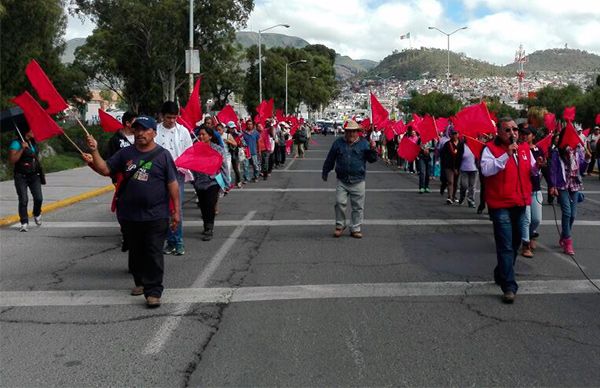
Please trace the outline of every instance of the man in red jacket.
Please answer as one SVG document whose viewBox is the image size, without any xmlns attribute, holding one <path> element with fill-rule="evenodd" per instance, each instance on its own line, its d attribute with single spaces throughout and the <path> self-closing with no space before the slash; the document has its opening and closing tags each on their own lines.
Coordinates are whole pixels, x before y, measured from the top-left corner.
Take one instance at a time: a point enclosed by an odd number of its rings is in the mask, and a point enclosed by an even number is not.
<svg viewBox="0 0 600 388">
<path fill-rule="evenodd" d="M 521 225 L 524 221 L 526 206 L 531 204 L 531 194 L 532 190 L 530 176 L 533 168 L 537 168 L 536 163 L 527 144 L 517 144 L 518 127 L 512 118 L 507 117 L 499 120 L 498 133 L 494 141 L 488 143 L 482 154 L 481 163 L 482 174 L 485 178 L 485 196 L 493 226 L 496 245 L 497 265 L 494 270 L 494 280 L 501 288 L 504 293 L 502 299 L 504 303 L 513 303 L 518 289 L 514 273 L 514 266 L 521 241 Z"/>
</svg>

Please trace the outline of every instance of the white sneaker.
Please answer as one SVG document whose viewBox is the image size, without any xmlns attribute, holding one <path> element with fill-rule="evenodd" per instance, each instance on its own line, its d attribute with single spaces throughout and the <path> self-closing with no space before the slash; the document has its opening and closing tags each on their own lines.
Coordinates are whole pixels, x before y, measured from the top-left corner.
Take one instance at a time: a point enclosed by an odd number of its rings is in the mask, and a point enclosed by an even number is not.
<svg viewBox="0 0 600 388">
<path fill-rule="evenodd" d="M 27 232 L 28 230 L 28 224 L 21 224 L 19 231 L 22 232 Z"/>
<path fill-rule="evenodd" d="M 38 226 L 41 226 L 42 224 L 42 216 L 40 215 L 41 216 L 34 217 L 35 224 Z"/>
</svg>

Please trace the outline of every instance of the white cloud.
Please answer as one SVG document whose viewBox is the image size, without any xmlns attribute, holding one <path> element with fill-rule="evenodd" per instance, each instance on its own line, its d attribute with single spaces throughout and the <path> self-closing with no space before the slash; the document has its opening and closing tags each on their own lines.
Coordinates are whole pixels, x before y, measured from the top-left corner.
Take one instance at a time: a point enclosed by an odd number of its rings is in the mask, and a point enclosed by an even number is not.
<svg viewBox="0 0 600 388">
<path fill-rule="evenodd" d="M 450 38 L 451 51 L 463 52 L 472 57 L 498 64 L 511 63 L 519 44 L 523 44 L 527 54 L 537 50 L 567 46 L 600 54 L 600 1 L 590 0 L 462 0 L 463 10 L 443 8 L 460 6 L 459 0 L 285 0 L 258 0 L 248 22 L 248 30 L 256 31 L 281 23 L 291 24 L 290 29 L 276 28 L 268 31 L 301 37 L 312 44 L 323 44 L 355 59 L 381 60 L 396 50 L 420 46 L 446 49 L 447 39 L 443 34 L 426 28 L 432 25 L 449 32 L 464 25 L 468 26 L 468 30 L 460 31 Z M 88 36 L 93 28 L 93 23 L 69 16 L 66 39 Z M 411 32 L 411 40 L 400 40 L 399 36 Z M 454 20 L 451 15 L 460 14 L 461 20 Z"/>
</svg>

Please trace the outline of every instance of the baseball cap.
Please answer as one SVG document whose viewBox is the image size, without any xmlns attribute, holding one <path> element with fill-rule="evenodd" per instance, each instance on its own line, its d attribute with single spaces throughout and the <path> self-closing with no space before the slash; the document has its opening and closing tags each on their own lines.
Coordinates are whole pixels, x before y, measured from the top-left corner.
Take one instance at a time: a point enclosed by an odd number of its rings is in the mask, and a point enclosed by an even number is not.
<svg viewBox="0 0 600 388">
<path fill-rule="evenodd" d="M 138 116 L 134 121 L 132 125 L 134 127 L 137 125 L 142 127 L 146 129 L 152 129 L 156 131 L 157 127 L 157 124 L 155 119 L 149 116 Z"/>
<path fill-rule="evenodd" d="M 236 126 L 234 122 L 233 121 L 229 121 L 227 124 L 227 127 L 230 128 L 236 128 Z"/>
</svg>

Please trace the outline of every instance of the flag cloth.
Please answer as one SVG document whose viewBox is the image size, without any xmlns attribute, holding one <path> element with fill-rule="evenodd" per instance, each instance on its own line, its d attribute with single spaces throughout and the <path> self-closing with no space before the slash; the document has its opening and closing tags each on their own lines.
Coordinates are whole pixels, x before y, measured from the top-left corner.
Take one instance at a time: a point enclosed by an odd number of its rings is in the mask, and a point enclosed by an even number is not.
<svg viewBox="0 0 600 388">
<path fill-rule="evenodd" d="M 421 147 L 406 136 L 404 136 L 400 142 L 398 149 L 398 156 L 410 162 L 414 161 L 418 156 L 421 150 Z"/>
<path fill-rule="evenodd" d="M 222 155 L 208 144 L 203 142 L 196 142 L 193 146 L 189 148 L 175 160 L 175 165 L 181 168 L 185 168 L 193 171 L 210 175 L 215 175 L 220 170 L 223 160 Z"/>
<path fill-rule="evenodd" d="M 46 74 L 37 62 L 32 59 L 27 66 L 25 70 L 25 73 L 34 89 L 35 89 L 40 99 L 44 101 L 48 104 L 46 111 L 49 114 L 56 114 L 68 108 L 68 104 L 58 92 Z"/>
<path fill-rule="evenodd" d="M 548 131 L 548 133 L 553 133 L 556 129 L 556 119 L 555 114 L 551 113 L 545 113 L 544 116 L 544 125 Z"/>
<path fill-rule="evenodd" d="M 201 105 L 200 92 L 201 79 L 199 78 L 196 82 L 193 89 L 189 99 L 184 109 L 180 109 L 185 111 L 185 115 L 182 113 L 183 118 L 188 124 L 192 126 L 192 131 L 198 122 L 202 120 L 203 113 Z"/>
<path fill-rule="evenodd" d="M 575 106 L 570 106 L 572 107 L 565 107 L 565 108 L 563 112 L 563 119 L 566 121 L 574 121 L 575 119 L 576 110 Z"/>
<path fill-rule="evenodd" d="M 549 151 L 552 141 L 553 134 L 549 132 L 549 134 L 537 142 L 536 145 L 544 154 L 546 158 L 549 156 Z"/>
<path fill-rule="evenodd" d="M 192 132 L 195 128 L 195 126 L 190 123 L 189 115 L 183 106 L 180 109 L 180 114 L 177 118 L 176 122 L 182 125 L 188 129 L 188 131 Z"/>
<path fill-rule="evenodd" d="M 599 112 L 596 116 L 595 120 L 595 124 L 598 125 L 600 125 L 600 114 Z"/>
<path fill-rule="evenodd" d="M 453 120 L 454 125 L 456 130 L 463 135 L 477 138 L 479 134 L 494 134 L 497 132 L 496 128 L 491 119 L 485 101 L 482 101 L 481 103 L 465 107 L 457 113 Z"/>
<path fill-rule="evenodd" d="M 393 128 L 393 126 L 385 128 L 384 133 L 385 136 L 387 141 L 389 142 L 393 140 L 396 134 Z"/>
<path fill-rule="evenodd" d="M 427 114 L 417 125 L 416 128 L 420 135 L 422 143 L 426 143 L 438 137 L 438 132 L 435 119 L 431 116 Z"/>
<path fill-rule="evenodd" d="M 370 128 L 371 122 L 369 118 L 366 118 L 362 121 L 361 121 L 360 125 L 363 129 L 368 130 Z"/>
<path fill-rule="evenodd" d="M 398 121 L 397 121 L 393 127 L 394 131 L 397 135 L 400 135 L 405 133 L 407 129 L 405 124 L 400 120 Z"/>
<path fill-rule="evenodd" d="M 474 155 L 477 160 L 480 160 L 483 150 L 486 144 L 474 138 L 469 136 L 465 136 L 465 142 L 466 144 Z"/>
<path fill-rule="evenodd" d="M 388 111 L 384 108 L 373 93 L 370 93 L 371 108 L 372 114 L 372 122 L 376 127 L 381 128 L 389 119 L 389 115 Z"/>
<path fill-rule="evenodd" d="M 573 149 L 577 147 L 577 145 L 582 144 L 582 141 L 577 132 L 571 121 L 568 121 L 566 126 L 563 130 L 561 142 L 559 144 L 559 148 L 563 148 L 569 145 Z"/>
<path fill-rule="evenodd" d="M 584 130 L 583 129 L 582 134 L 586 137 L 588 137 L 591 130 L 591 128 L 588 128 Z"/>
<path fill-rule="evenodd" d="M 64 134 L 63 130 L 58 125 L 27 91 L 16 97 L 10 100 L 22 108 L 24 114 L 29 127 L 32 131 L 36 141 L 40 142 L 52 137 Z"/>
<path fill-rule="evenodd" d="M 277 109 L 275 114 L 277 122 L 280 123 L 285 121 L 285 117 L 283 111 L 281 109 Z"/>
<path fill-rule="evenodd" d="M 273 112 L 274 103 L 274 99 L 272 97 L 269 101 L 264 100 L 256 107 L 257 114 L 255 117 L 255 123 L 265 125 L 266 120 L 272 116 Z"/>
<path fill-rule="evenodd" d="M 436 126 L 438 130 L 438 133 L 442 133 L 445 131 L 449 124 L 449 119 L 444 117 L 438 117 L 436 120 Z"/>
<path fill-rule="evenodd" d="M 400 36 L 401 41 L 402 40 L 405 39 L 410 39 L 410 32 L 405 34 L 404 34 Z"/>
<path fill-rule="evenodd" d="M 235 123 L 237 128 L 238 122 L 238 118 L 235 112 L 232 107 L 228 104 L 216 115 L 218 119 L 221 123 L 226 124 L 231 121 Z"/>
<path fill-rule="evenodd" d="M 112 116 L 101 109 L 98 110 L 99 115 L 100 125 L 103 128 L 104 132 L 116 132 L 120 130 L 123 126 L 121 122 L 120 122 Z"/>
</svg>

